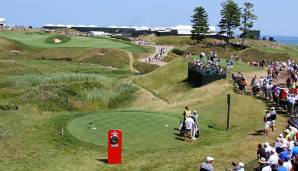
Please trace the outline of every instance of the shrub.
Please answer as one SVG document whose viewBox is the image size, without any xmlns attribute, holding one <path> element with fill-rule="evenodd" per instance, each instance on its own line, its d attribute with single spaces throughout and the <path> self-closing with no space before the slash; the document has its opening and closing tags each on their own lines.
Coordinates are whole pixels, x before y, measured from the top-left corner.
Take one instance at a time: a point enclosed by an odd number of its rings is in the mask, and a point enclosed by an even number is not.
<svg viewBox="0 0 298 171">
<path fill-rule="evenodd" d="M 40 86 L 28 89 L 25 94 L 21 99 L 25 102 L 29 102 L 37 104 L 39 108 L 40 108 L 47 111 L 55 111 L 64 110 L 71 111 L 76 110 L 75 106 L 72 102 L 72 98 L 78 99 L 79 95 L 74 91 L 70 88 L 65 85 L 42 85 Z"/>
<path fill-rule="evenodd" d="M 113 35 L 113 36 L 110 37 L 113 38 L 125 41 L 130 42 L 131 42 L 131 39 L 130 39 L 126 37 Z"/>
<path fill-rule="evenodd" d="M 69 82 L 80 81 L 100 81 L 105 82 L 107 79 L 103 76 L 98 75 L 94 74 L 80 73 L 56 73 L 54 74 L 42 75 L 30 74 L 22 76 L 11 76 L 6 79 L 2 81 L 0 81 L 0 85 L 3 87 L 4 86 L 24 87 L 25 86 L 35 86 L 43 84 L 52 84 Z"/>
<path fill-rule="evenodd" d="M 119 106 L 128 104 L 129 101 L 133 98 L 133 94 L 137 89 L 136 87 L 129 84 L 121 84 L 116 90 L 112 96 L 109 102 L 109 108 L 114 108 L 119 107 Z"/>
</svg>

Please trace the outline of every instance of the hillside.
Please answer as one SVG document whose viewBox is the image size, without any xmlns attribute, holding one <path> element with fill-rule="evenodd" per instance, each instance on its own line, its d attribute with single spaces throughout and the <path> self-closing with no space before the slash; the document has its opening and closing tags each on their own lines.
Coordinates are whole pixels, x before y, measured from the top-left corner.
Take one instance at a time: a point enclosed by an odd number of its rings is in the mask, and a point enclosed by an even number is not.
<svg viewBox="0 0 298 171">
<path fill-rule="evenodd" d="M 231 164 L 226 162 L 232 159 L 247 162 L 255 159 L 255 144 L 264 141 L 273 141 L 272 137 L 255 136 L 256 129 L 263 129 L 262 117 L 266 104 L 260 100 L 249 96 L 244 96 L 233 91 L 233 85 L 229 79 L 217 81 L 200 88 L 193 88 L 186 83 L 188 60 L 180 57 L 162 67 L 136 61 L 136 59 L 147 55 L 147 49 L 137 46 L 110 39 L 96 39 L 84 38 L 82 47 L 80 45 L 80 38 L 76 37 L 58 46 L 45 43 L 46 38 L 54 35 L 29 33 L 4 33 L 13 37 L 0 39 L 0 170 L 105 170 L 186 170 L 197 170 L 197 164 L 208 154 L 212 154 L 216 159 L 215 167 L 219 170 L 226 170 Z M 177 128 L 185 105 L 198 112 L 200 127 L 202 133 L 200 139 L 191 144 L 186 143 L 178 135 Z M 107 156 L 107 129 L 123 129 L 125 140 L 123 150 L 123 164 L 118 166 L 112 166 L 105 163 Z M 235 71 L 249 72 L 251 76 L 265 72 L 250 66 L 246 63 L 235 63 Z M 230 131 L 226 131 L 226 114 L 227 110 L 226 96 L 229 92 L 232 96 Z M 283 122 L 286 118 L 278 117 L 279 121 Z M 138 69 L 141 73 L 136 73 L 134 69 Z M 88 47 L 84 43 L 88 39 Z M 277 125 L 279 129 L 284 125 Z"/>
<path fill-rule="evenodd" d="M 207 47 L 206 44 L 208 42 L 215 42 L 218 40 L 208 38 L 203 41 L 203 43 L 194 46 L 194 42 L 189 37 L 183 36 L 163 36 L 159 37 L 152 35 L 148 36 L 144 36 L 142 39 L 149 41 L 156 44 L 166 45 L 175 45 L 179 49 L 183 51 L 187 54 L 187 53 L 191 53 L 197 55 L 202 52 L 206 52 L 204 53 L 209 55 L 210 51 L 216 51 L 220 57 L 224 58 L 228 58 L 232 55 L 236 56 L 237 55 L 242 57 L 243 61 L 249 62 L 250 61 L 256 61 L 260 60 L 265 59 L 269 61 L 274 60 L 287 60 L 289 59 L 294 60 L 298 60 L 298 47 L 294 46 L 284 45 L 273 42 L 260 40 L 254 40 L 246 39 L 246 43 L 249 47 L 243 50 L 238 50 L 231 48 L 225 48 L 213 46 L 214 47 Z M 170 53 L 166 60 L 171 61 L 174 59 L 180 57 L 176 55 L 171 53 Z M 242 40 L 234 39 L 230 41 L 240 42 Z"/>
</svg>

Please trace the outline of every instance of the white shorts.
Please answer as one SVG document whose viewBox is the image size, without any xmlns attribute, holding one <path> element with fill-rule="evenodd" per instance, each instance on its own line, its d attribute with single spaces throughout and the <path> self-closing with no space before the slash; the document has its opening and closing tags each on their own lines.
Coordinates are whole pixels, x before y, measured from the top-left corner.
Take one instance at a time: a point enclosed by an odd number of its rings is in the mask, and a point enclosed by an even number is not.
<svg viewBox="0 0 298 171">
<path fill-rule="evenodd" d="M 272 122 L 269 121 L 265 122 L 265 129 L 269 129 L 271 123 Z"/>
<path fill-rule="evenodd" d="M 271 120 L 270 126 L 274 126 L 273 127 L 275 126 L 275 122 L 276 122 L 274 119 L 272 122 Z"/>
</svg>

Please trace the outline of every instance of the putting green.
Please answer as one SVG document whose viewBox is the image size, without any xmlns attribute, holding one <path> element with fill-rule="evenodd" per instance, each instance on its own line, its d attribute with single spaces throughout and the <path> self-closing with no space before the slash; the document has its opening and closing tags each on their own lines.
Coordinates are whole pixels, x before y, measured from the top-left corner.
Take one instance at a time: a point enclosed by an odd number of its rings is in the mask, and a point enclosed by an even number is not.
<svg viewBox="0 0 298 171">
<path fill-rule="evenodd" d="M 123 148 L 130 150 L 143 151 L 141 150 L 176 148 L 174 147 L 182 146 L 185 142 L 176 139 L 177 130 L 175 130 L 178 124 L 179 118 L 177 118 L 162 114 L 142 112 L 107 112 L 103 113 L 92 114 L 79 118 L 73 120 L 69 122 L 67 126 L 70 133 L 80 140 L 97 145 L 103 146 L 107 147 L 107 136 L 108 130 L 113 129 L 119 129 L 123 131 Z"/>
</svg>

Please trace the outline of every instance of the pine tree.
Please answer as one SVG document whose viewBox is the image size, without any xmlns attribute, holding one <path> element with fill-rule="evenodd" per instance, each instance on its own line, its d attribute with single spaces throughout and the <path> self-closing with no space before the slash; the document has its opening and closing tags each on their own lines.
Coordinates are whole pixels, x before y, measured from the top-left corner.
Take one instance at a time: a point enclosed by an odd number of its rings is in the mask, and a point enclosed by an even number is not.
<svg viewBox="0 0 298 171">
<path fill-rule="evenodd" d="M 243 47 L 245 39 L 247 36 L 247 32 L 253 28 L 253 21 L 257 19 L 257 16 L 253 14 L 254 10 L 253 9 L 254 5 L 251 3 L 247 2 L 245 3 L 244 4 L 244 5 L 242 17 L 242 27 L 240 29 L 242 32 L 242 39 L 241 43 L 242 47 Z"/>
<path fill-rule="evenodd" d="M 209 30 L 208 19 L 208 15 L 206 11 L 203 7 L 197 7 L 194 11 L 195 14 L 192 17 L 192 18 L 191 22 L 193 23 L 192 26 L 193 30 L 192 31 L 192 39 L 197 41 L 197 43 L 204 39 Z"/>
<path fill-rule="evenodd" d="M 233 37 L 234 33 L 234 31 L 232 31 L 240 26 L 241 9 L 239 8 L 237 3 L 236 3 L 232 0 L 227 0 L 221 4 L 222 8 L 221 13 L 221 18 L 220 22 L 218 26 L 220 27 L 220 34 L 226 34 L 228 39 L 227 41 L 228 45 L 230 43 L 230 39 Z"/>
</svg>

